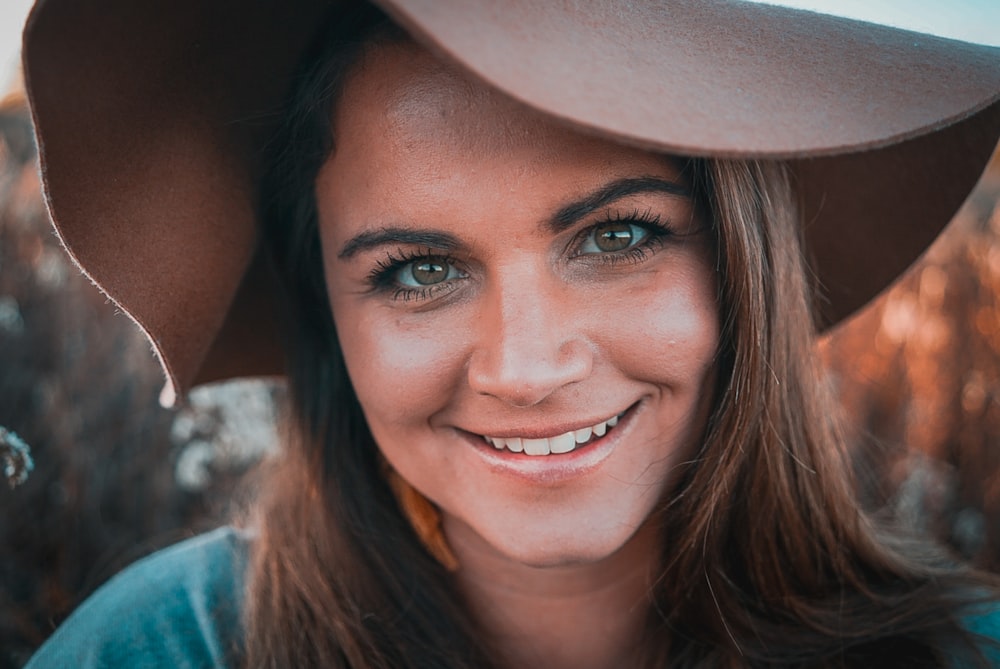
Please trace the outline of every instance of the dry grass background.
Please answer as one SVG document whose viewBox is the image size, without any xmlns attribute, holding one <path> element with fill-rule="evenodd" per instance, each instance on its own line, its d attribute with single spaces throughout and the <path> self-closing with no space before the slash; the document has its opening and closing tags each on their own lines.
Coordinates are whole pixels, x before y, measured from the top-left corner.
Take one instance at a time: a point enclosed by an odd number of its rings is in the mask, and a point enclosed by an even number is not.
<svg viewBox="0 0 1000 669">
<path fill-rule="evenodd" d="M 0 669 L 18 666 L 83 597 L 125 564 L 157 548 L 226 520 L 242 476 L 274 445 L 273 408 L 281 388 L 264 383 L 234 384 L 199 390 L 183 410 L 167 411 L 156 404 L 162 378 L 145 339 L 67 261 L 50 229 L 41 200 L 29 124 L 22 100 L 15 97 L 0 104 L 0 424 L 19 433 L 31 446 L 36 468 L 26 484 L 13 490 L 0 484 Z M 904 522 L 933 534 L 982 567 L 1000 570 L 1000 315 L 1000 163 L 995 160 L 991 174 L 952 226 L 918 266 L 890 292 L 819 345 L 855 428 L 857 468 L 863 481 L 862 494 L 870 505 L 894 511 Z"/>
<path fill-rule="evenodd" d="M 819 345 L 854 430 L 855 460 L 864 485 L 863 494 L 871 505 L 889 507 L 906 523 L 930 533 L 979 566 L 1000 572 L 1000 309 L 1000 156 L 997 152 L 981 182 L 946 231 L 911 270 L 887 292 Z"/>
</svg>

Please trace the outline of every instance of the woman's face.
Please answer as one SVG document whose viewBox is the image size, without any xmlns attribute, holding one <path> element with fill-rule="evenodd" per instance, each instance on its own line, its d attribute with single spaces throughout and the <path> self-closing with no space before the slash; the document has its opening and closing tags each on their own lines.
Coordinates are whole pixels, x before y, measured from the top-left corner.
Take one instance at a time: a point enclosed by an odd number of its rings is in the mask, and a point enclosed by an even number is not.
<svg viewBox="0 0 1000 669">
<path fill-rule="evenodd" d="M 326 278 L 340 345 L 370 430 L 388 462 L 412 485 L 440 507 L 449 542 L 484 547 L 502 557 L 537 566 L 589 562 L 612 554 L 629 540 L 675 482 L 680 466 L 693 454 L 702 435 L 711 400 L 719 326 L 711 237 L 688 195 L 688 186 L 671 160 L 565 129 L 465 78 L 411 43 L 376 48 L 349 78 L 334 123 L 337 150 L 321 170 L 316 187 Z"/>
</svg>

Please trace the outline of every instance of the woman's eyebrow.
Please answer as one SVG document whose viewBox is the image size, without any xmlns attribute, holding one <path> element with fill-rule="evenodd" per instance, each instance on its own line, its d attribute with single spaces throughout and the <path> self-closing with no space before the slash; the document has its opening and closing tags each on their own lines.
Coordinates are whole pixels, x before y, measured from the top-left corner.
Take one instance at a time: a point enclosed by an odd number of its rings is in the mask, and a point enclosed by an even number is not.
<svg viewBox="0 0 1000 669">
<path fill-rule="evenodd" d="M 343 246 L 338 256 L 339 259 L 348 259 L 360 252 L 367 251 L 387 244 L 418 245 L 446 251 L 450 251 L 460 246 L 459 239 L 447 233 L 428 230 L 414 230 L 397 227 L 387 227 L 376 230 L 363 232 L 348 240 Z"/>
<path fill-rule="evenodd" d="M 657 192 L 683 197 L 690 197 L 690 190 L 679 183 L 656 177 L 635 177 L 615 180 L 582 199 L 560 208 L 547 224 L 551 231 L 557 233 L 571 226 L 586 215 L 621 198 L 640 193 Z M 461 246 L 461 242 L 454 236 L 448 233 L 430 230 L 415 230 L 399 227 L 387 227 L 363 232 L 349 239 L 338 254 L 339 259 L 346 260 L 359 253 L 389 244 L 419 245 L 446 251 L 451 251 Z"/>
<path fill-rule="evenodd" d="M 598 209 L 626 196 L 648 192 L 658 192 L 683 197 L 691 197 L 690 189 L 680 183 L 657 177 L 635 177 L 619 179 L 610 183 L 580 200 L 569 204 L 559 209 L 546 225 L 552 233 L 558 233 L 570 227 L 580 219 Z"/>
</svg>

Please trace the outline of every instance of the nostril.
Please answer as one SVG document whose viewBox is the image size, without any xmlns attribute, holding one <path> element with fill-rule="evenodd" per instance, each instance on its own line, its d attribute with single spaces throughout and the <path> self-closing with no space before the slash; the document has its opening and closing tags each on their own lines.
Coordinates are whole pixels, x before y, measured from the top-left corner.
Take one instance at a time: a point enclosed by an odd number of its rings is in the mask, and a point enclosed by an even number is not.
<svg viewBox="0 0 1000 669">
<path fill-rule="evenodd" d="M 568 341 L 556 346 L 536 340 L 530 345 L 518 347 L 497 345 L 482 347 L 473 353 L 469 365 L 468 378 L 470 387 L 478 393 L 496 397 L 514 406 L 522 407 L 531 406 L 540 402 L 558 389 L 585 379 L 592 372 L 593 358 L 590 348 L 582 341 Z"/>
</svg>

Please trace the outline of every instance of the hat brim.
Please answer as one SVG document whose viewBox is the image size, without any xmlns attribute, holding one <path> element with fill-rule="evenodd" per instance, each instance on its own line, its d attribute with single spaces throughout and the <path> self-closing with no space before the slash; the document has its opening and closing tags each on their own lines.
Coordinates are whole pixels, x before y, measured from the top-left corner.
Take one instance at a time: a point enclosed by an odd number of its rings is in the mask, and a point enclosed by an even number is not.
<svg viewBox="0 0 1000 669">
<path fill-rule="evenodd" d="M 740 2 L 624 3 L 589 3 L 585 11 L 532 0 L 379 0 L 390 15 L 421 42 L 497 89 L 576 128 L 652 150 L 695 156 L 788 159 L 802 208 L 806 251 L 821 291 L 817 314 L 823 327 L 839 322 L 882 290 L 920 254 L 954 214 L 980 175 L 1000 135 L 1000 50 L 785 8 Z M 255 188 L 260 144 L 269 136 L 298 59 L 330 5 L 322 0 L 170 2 L 42 0 L 35 6 L 25 32 L 25 78 L 36 126 L 46 198 L 60 236 L 81 267 L 149 335 L 168 374 L 169 388 L 184 393 L 195 383 L 233 376 L 282 373 L 282 359 L 273 321 L 274 295 L 259 256 Z"/>
</svg>

